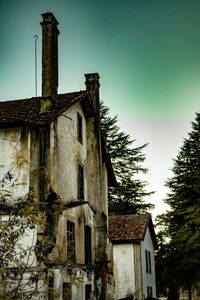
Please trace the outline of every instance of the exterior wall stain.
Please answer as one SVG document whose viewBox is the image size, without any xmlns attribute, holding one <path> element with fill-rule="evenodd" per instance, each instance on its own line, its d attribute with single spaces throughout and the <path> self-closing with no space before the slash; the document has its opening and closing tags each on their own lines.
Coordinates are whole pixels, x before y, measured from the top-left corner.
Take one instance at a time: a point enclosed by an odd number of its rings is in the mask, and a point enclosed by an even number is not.
<svg viewBox="0 0 200 300">
<path fill-rule="evenodd" d="M 29 178 L 30 146 L 30 136 L 29 131 L 22 128 L 14 128 L 10 129 L 0 129 L 0 151 L 1 155 L 0 160 L 0 178 L 2 179 L 8 171 L 13 177 L 12 181 L 16 183 L 10 189 L 10 182 L 5 182 L 1 187 L 1 197 L 6 201 L 14 201 L 20 198 L 25 197 L 29 190 Z"/>
<path fill-rule="evenodd" d="M 91 284 L 92 294 L 92 299 L 112 299 L 112 268 L 106 251 L 108 242 L 107 235 L 107 172 L 105 163 L 100 163 L 99 146 L 95 131 L 95 119 L 85 117 L 81 104 L 77 102 L 64 113 L 70 118 L 66 118 L 61 115 L 46 128 L 18 128 L 0 129 L 0 150 L 2 154 L 0 164 L 0 173 L 1 177 L 8 170 L 12 170 L 18 183 L 17 189 L 13 191 L 14 198 L 25 197 L 30 190 L 34 191 L 35 198 L 45 205 L 44 226 L 37 227 L 36 252 L 37 264 L 36 268 L 49 270 L 49 276 L 54 275 L 54 284 L 58 293 L 58 299 L 62 300 L 62 286 L 64 282 L 71 284 L 72 290 L 72 300 L 84 299 L 85 284 Z M 76 262 L 72 265 L 67 259 L 67 220 L 75 223 L 75 244 Z M 92 260 L 91 265 L 85 265 L 85 250 L 84 229 L 88 225 L 91 229 L 92 245 Z M 84 166 L 84 189 L 85 193 L 84 201 L 77 200 L 77 168 L 79 162 Z M 77 138 L 77 112 L 82 116 L 83 124 L 83 140 L 82 145 Z"/>
<path fill-rule="evenodd" d="M 36 225 L 36 232 L 32 232 L 25 243 L 29 244 L 33 234 L 37 235 L 33 245 L 37 251 L 32 255 L 36 262 L 32 271 L 44 272 L 46 283 L 37 282 L 36 285 L 43 286 L 42 290 L 48 299 L 48 289 L 54 288 L 57 300 L 63 300 L 63 284 L 70 286 L 72 300 L 85 300 L 89 298 L 93 300 L 112 300 L 112 288 L 113 284 L 112 267 L 107 249 L 109 242 L 107 236 L 108 215 L 107 206 L 107 192 L 108 184 L 107 165 L 103 162 L 99 110 L 99 74 L 86 74 L 86 92 L 73 94 L 57 95 L 58 81 L 58 54 L 57 39 L 59 34 L 58 23 L 52 13 L 41 14 L 43 18 L 42 27 L 43 36 L 42 45 L 42 97 L 20 101 L 19 117 L 19 122 L 12 116 L 2 120 L 1 126 L 9 126 L 15 122 L 17 128 L 0 129 L 0 178 L 4 178 L 5 174 L 12 171 L 16 186 L 11 188 L 7 182 L 2 183 L 1 195 L 4 201 L 8 200 L 4 194 L 4 189 L 12 202 L 25 198 L 30 191 L 34 192 L 34 197 L 42 214 L 42 225 Z M 75 243 L 75 260 L 71 261 L 68 255 L 70 249 L 69 228 L 67 233 L 67 222 L 74 222 L 70 233 Z M 82 125 L 82 142 L 78 138 L 78 122 L 77 115 L 81 115 Z M 83 177 L 84 199 L 78 199 L 78 189 L 82 183 Z M 30 120 L 26 118 L 24 112 L 29 110 L 24 104 L 30 105 L 31 109 Z M 91 288 L 91 295 L 86 297 L 86 287 Z M 91 258 L 87 262 L 86 257 L 91 250 Z M 60 97 L 62 103 L 58 103 Z M 24 125 L 19 127 L 19 123 Z M 27 278 L 31 275 L 27 273 Z"/>
</svg>

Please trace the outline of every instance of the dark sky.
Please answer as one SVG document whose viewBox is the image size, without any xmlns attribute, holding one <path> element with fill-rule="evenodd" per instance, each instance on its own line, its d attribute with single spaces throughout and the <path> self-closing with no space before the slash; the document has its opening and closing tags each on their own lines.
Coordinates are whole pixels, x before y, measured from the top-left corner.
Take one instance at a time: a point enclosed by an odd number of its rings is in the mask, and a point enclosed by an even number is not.
<svg viewBox="0 0 200 300">
<path fill-rule="evenodd" d="M 157 199 L 164 197 L 162 184 L 168 175 L 172 157 L 176 157 L 178 149 L 181 145 L 183 136 L 187 135 L 190 125 L 200 107 L 200 1 L 185 0 L 79 0 L 2 0 L 0 4 L 0 100 L 6 100 L 30 97 L 35 96 L 34 67 L 34 35 L 38 34 L 38 94 L 41 94 L 41 13 L 52 11 L 59 22 L 59 29 L 61 33 L 59 37 L 59 93 L 84 89 L 84 73 L 93 72 L 99 72 L 101 79 L 101 97 L 110 108 L 113 115 L 118 114 L 121 127 L 129 133 L 139 144 L 149 142 L 149 146 L 146 151 L 147 159 L 147 165 L 150 169 L 148 180 L 152 189 L 159 191 L 153 197 Z"/>
</svg>

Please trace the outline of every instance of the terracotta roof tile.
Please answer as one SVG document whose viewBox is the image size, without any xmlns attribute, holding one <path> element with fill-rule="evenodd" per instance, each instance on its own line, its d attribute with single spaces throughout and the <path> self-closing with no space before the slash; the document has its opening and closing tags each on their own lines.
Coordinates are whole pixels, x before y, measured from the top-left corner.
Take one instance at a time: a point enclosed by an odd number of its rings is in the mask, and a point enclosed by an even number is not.
<svg viewBox="0 0 200 300">
<path fill-rule="evenodd" d="M 86 91 L 79 91 L 81 92 L 76 92 L 63 94 L 59 94 L 57 100 L 57 105 L 53 111 L 44 113 L 40 113 L 40 101 L 42 97 L 33 98 L 18 100 L 0 102 L 0 126 L 15 124 L 25 123 L 28 124 L 38 126 L 46 125 L 52 122 L 55 118 L 61 114 L 68 108 L 76 102 L 81 100 L 83 104 L 87 97 L 88 100 L 88 95 Z M 92 114 L 91 109 L 89 110 L 88 105 L 84 105 L 88 112 Z"/>
<path fill-rule="evenodd" d="M 143 240 L 145 235 L 146 229 L 148 225 L 151 218 L 150 214 L 135 214 L 133 215 L 110 215 L 109 218 L 109 236 L 112 242 L 113 241 L 138 241 Z"/>
</svg>

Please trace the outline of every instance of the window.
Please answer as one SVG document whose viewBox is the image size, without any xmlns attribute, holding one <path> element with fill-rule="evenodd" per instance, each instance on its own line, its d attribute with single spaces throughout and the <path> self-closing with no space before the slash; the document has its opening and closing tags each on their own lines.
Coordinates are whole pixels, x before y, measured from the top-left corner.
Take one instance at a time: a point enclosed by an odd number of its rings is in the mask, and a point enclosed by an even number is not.
<svg viewBox="0 0 200 300">
<path fill-rule="evenodd" d="M 147 286 L 147 295 L 148 297 L 152 297 L 152 287 L 151 286 Z"/>
<path fill-rule="evenodd" d="M 85 300 L 91 300 L 92 286 L 91 284 L 86 284 L 85 287 Z"/>
<path fill-rule="evenodd" d="M 72 293 L 71 284 L 69 283 L 64 282 L 63 285 L 63 300 L 71 300 L 72 298 Z"/>
<path fill-rule="evenodd" d="M 149 268 L 149 272 L 151 275 L 151 255 L 150 251 L 148 251 L 148 256 Z"/>
<path fill-rule="evenodd" d="M 75 263 L 75 224 L 73 222 L 67 221 L 67 260 L 72 263 Z"/>
<path fill-rule="evenodd" d="M 92 249 L 91 240 L 91 228 L 89 226 L 85 226 L 85 264 L 87 265 L 91 265 L 92 263 L 92 252 L 91 247 Z"/>
<path fill-rule="evenodd" d="M 54 277 L 50 276 L 49 278 L 48 287 L 48 298 L 49 300 L 53 300 L 54 298 L 55 291 L 54 290 Z"/>
<path fill-rule="evenodd" d="M 146 273 L 151 274 L 151 255 L 150 251 L 146 250 L 145 249 L 145 253 L 146 267 Z"/>
<path fill-rule="evenodd" d="M 83 141 L 82 126 L 83 128 L 82 123 L 82 117 L 78 112 L 77 114 L 77 137 L 79 142 L 82 143 Z"/>
<path fill-rule="evenodd" d="M 84 200 L 84 169 L 82 165 L 80 164 L 78 164 L 78 178 L 77 182 L 78 180 L 77 185 L 78 186 L 77 189 L 78 195 L 77 195 L 79 200 Z"/>
</svg>

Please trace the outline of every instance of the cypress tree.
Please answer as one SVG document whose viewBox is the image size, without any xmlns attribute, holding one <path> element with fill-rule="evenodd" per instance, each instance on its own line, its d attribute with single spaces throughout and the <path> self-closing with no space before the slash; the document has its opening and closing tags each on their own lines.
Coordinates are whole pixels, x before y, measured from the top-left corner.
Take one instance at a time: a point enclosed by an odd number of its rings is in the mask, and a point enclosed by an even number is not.
<svg viewBox="0 0 200 300">
<path fill-rule="evenodd" d="M 176 288 L 185 288 L 188 290 L 189 298 L 191 300 L 191 290 L 199 284 L 200 280 L 200 113 L 197 113 L 195 120 L 192 124 L 192 130 L 189 134 L 187 139 L 184 140 L 177 157 L 174 161 L 173 174 L 166 184 L 170 191 L 166 200 L 166 203 L 170 206 L 170 210 L 165 216 L 161 218 L 165 225 L 165 234 L 167 233 L 170 240 L 169 241 L 168 246 L 170 250 L 165 257 L 165 266 L 169 273 L 173 273 L 176 280 Z"/>
<path fill-rule="evenodd" d="M 115 188 L 109 190 L 109 211 L 119 213 L 133 213 L 144 212 L 153 208 L 153 205 L 144 201 L 145 197 L 153 193 L 151 192 L 147 192 L 146 189 L 147 182 L 137 179 L 137 174 L 146 173 L 147 169 L 142 165 L 145 159 L 145 156 L 142 152 L 147 145 L 147 144 L 137 147 L 133 147 L 135 140 L 132 140 L 129 135 L 121 131 L 117 123 L 117 116 L 113 117 L 110 116 L 110 109 L 101 102 L 100 110 L 101 126 L 106 142 L 107 148 L 110 155 L 113 167 L 117 180 L 117 184 Z"/>
</svg>

